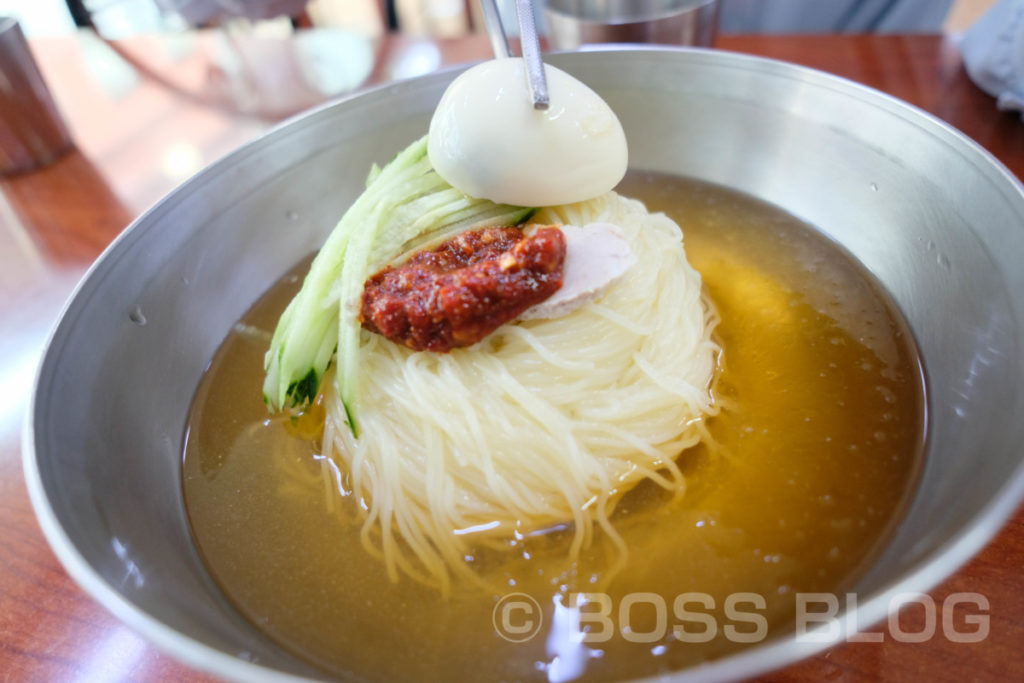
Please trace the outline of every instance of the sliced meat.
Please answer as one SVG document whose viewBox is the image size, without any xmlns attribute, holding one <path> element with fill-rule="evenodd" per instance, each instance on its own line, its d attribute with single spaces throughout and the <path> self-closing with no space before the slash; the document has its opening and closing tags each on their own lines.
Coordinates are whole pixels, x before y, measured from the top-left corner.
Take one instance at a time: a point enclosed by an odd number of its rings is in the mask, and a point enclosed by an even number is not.
<svg viewBox="0 0 1024 683">
<path fill-rule="evenodd" d="M 550 297 L 525 311 L 520 317 L 524 319 L 561 317 L 589 302 L 595 300 L 616 282 L 635 262 L 635 258 L 620 228 L 614 224 L 596 222 L 588 224 L 582 228 L 570 225 L 561 226 L 566 245 L 565 266 L 562 287 Z"/>
</svg>

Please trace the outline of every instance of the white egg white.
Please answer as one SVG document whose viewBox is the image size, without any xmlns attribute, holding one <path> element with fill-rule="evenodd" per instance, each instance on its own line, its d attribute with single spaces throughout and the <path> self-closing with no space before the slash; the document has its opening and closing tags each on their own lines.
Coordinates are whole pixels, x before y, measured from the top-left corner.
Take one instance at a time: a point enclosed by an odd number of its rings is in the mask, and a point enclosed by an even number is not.
<svg viewBox="0 0 1024 683">
<path fill-rule="evenodd" d="M 606 102 L 582 82 L 555 67 L 545 65 L 551 103 L 548 110 L 536 110 L 532 106 L 523 59 L 510 58 L 479 63 L 459 76 L 446 90 L 434 113 L 429 130 L 428 153 L 433 167 L 450 184 L 470 196 L 515 205 L 540 207 L 584 201 L 611 190 L 624 176 L 628 162 L 626 140 L 621 124 Z"/>
</svg>

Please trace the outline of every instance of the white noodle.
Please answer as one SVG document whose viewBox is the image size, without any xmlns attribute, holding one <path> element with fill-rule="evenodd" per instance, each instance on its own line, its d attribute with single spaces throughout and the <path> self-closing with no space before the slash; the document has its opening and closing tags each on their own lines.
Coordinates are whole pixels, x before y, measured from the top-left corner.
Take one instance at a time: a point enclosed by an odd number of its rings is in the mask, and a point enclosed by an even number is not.
<svg viewBox="0 0 1024 683">
<path fill-rule="evenodd" d="M 662 214 L 648 214 L 641 203 L 610 193 L 589 202 L 545 209 L 533 218 L 539 223 L 584 225 L 595 221 L 620 225 L 638 261 L 619 282 L 597 300 L 559 319 L 526 321 L 504 326 L 478 345 L 444 354 L 416 352 L 363 332 L 364 364 L 358 407 L 362 437 L 353 440 L 333 380 L 327 382 L 325 450 L 342 471 L 351 472 L 352 497 L 368 507 L 362 532 L 363 545 L 382 558 L 393 581 L 401 572 L 448 592 L 453 576 L 475 577 L 464 558 L 473 546 L 512 533 L 568 523 L 574 524 L 571 554 L 576 555 L 591 538 L 595 522 L 624 554 L 625 547 L 608 519 L 621 495 L 645 478 L 680 494 L 686 483 L 674 461 L 679 452 L 698 443 L 706 433 L 702 419 L 717 411 L 709 389 L 719 350 L 710 338 L 715 319 L 702 302 L 700 276 L 686 261 L 680 228 Z M 477 526 L 475 534 L 455 532 Z"/>
</svg>

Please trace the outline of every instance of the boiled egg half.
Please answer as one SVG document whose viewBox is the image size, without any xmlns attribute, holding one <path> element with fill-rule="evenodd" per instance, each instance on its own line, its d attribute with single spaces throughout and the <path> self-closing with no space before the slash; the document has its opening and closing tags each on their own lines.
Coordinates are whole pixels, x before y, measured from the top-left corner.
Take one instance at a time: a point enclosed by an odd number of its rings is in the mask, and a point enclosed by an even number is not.
<svg viewBox="0 0 1024 683">
<path fill-rule="evenodd" d="M 548 206 L 585 201 L 615 188 L 627 169 L 627 144 L 621 124 L 607 103 L 586 85 L 562 70 L 545 64 L 551 106 L 546 110 L 533 109 L 525 67 L 521 57 L 487 61 L 468 69 L 451 83 L 438 104 L 429 128 L 428 155 L 434 168 L 448 183 L 471 197 L 522 206 Z"/>
</svg>

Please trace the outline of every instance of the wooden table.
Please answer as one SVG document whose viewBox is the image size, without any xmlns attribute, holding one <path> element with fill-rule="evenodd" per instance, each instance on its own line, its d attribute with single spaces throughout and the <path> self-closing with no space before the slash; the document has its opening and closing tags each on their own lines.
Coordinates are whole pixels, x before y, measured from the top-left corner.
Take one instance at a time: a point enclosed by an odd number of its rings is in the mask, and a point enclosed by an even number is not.
<svg viewBox="0 0 1024 683">
<path fill-rule="evenodd" d="M 32 46 L 79 147 L 47 169 L 0 181 L 0 533 L 0 679 L 18 681 L 204 680 L 146 644 L 95 603 L 68 578 L 47 545 L 34 518 L 23 480 L 20 441 L 25 402 L 46 333 L 75 282 L 110 240 L 140 212 L 196 170 L 264 131 L 274 118 L 318 99 L 318 93 L 291 91 L 287 103 L 270 98 L 275 83 L 243 83 L 241 92 L 230 81 L 246 74 L 218 72 L 201 51 L 156 51 L 145 39 L 120 46 L 129 53 L 146 59 L 153 72 L 147 77 L 127 67 L 94 37 L 83 36 L 36 40 Z M 939 636 L 920 644 L 900 644 L 880 625 L 883 643 L 848 643 L 767 677 L 772 680 L 998 680 L 1019 677 L 1024 669 L 1024 507 L 982 553 L 930 594 L 938 604 L 953 592 L 979 592 L 989 599 L 990 634 L 982 643 L 958 644 Z M 1024 178 L 1024 125 L 1016 115 L 997 112 L 993 101 L 968 80 L 953 42 L 940 36 L 860 36 L 722 37 L 718 47 L 796 62 L 853 79 L 895 95 L 951 123 L 991 151 L 1019 177 Z M 488 56 L 488 44 L 484 38 L 431 42 L 395 37 L 372 42 L 365 84 Z M 919 631 L 923 610 L 909 611 L 900 621 L 906 631 Z M 268 76 L 282 83 L 295 64 L 286 64 Z M 249 57 L 258 61 L 260 45 L 249 46 Z"/>
</svg>

